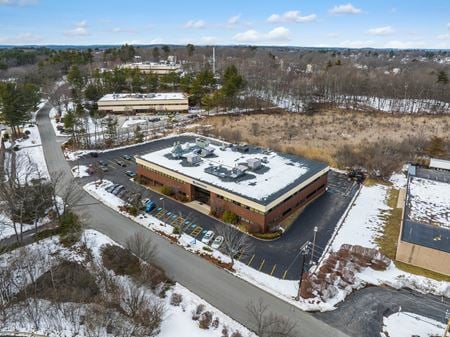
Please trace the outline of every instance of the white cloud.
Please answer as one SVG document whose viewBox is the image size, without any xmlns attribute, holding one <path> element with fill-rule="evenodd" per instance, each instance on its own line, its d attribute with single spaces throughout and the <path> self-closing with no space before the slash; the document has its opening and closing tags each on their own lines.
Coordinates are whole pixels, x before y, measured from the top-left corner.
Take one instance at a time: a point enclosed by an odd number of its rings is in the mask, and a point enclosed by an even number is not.
<svg viewBox="0 0 450 337">
<path fill-rule="evenodd" d="M 271 41 L 280 42 L 289 41 L 290 39 L 289 35 L 289 31 L 287 28 L 283 27 L 277 27 L 270 31 L 267 35 L 268 40 Z"/>
<path fill-rule="evenodd" d="M 195 29 L 202 29 L 206 27 L 206 22 L 203 20 L 189 20 L 189 21 L 185 23 L 184 27 L 190 29 L 194 28 Z"/>
<path fill-rule="evenodd" d="M 253 29 L 234 35 L 233 39 L 238 42 L 251 43 L 276 43 L 274 44 L 290 41 L 291 39 L 289 30 L 286 28 L 281 26 L 277 27 L 266 33 L 261 33 Z"/>
<path fill-rule="evenodd" d="M 436 39 L 441 40 L 450 40 L 450 34 L 441 34 L 437 36 Z"/>
<path fill-rule="evenodd" d="M 375 42 L 371 40 L 344 40 L 346 41 L 342 41 L 340 44 L 341 47 L 352 48 L 362 48 L 373 47 L 375 46 Z"/>
<path fill-rule="evenodd" d="M 202 36 L 200 40 L 202 44 L 216 44 L 218 40 L 216 37 L 212 36 Z"/>
<path fill-rule="evenodd" d="M 261 37 L 259 33 L 255 30 L 251 29 L 244 32 L 235 34 L 233 38 L 235 40 L 239 42 L 255 42 L 259 41 Z"/>
<path fill-rule="evenodd" d="M 424 48 L 427 44 L 423 41 L 418 40 L 414 41 L 407 41 L 391 40 L 393 41 L 389 41 L 383 46 L 386 48 L 405 49 L 409 49 Z"/>
<path fill-rule="evenodd" d="M 240 19 L 240 15 L 233 15 L 235 16 L 231 16 L 228 20 L 227 23 L 229 26 L 233 26 L 237 24 L 238 23 Z"/>
<path fill-rule="evenodd" d="M 343 4 L 334 6 L 330 11 L 330 13 L 334 15 L 345 14 L 358 14 L 362 13 L 362 10 L 359 8 L 354 7 L 351 3 L 346 3 L 348 4 Z"/>
<path fill-rule="evenodd" d="M 395 30 L 390 26 L 383 26 L 381 27 L 373 28 L 368 30 L 368 33 L 372 35 L 389 35 L 395 32 Z"/>
<path fill-rule="evenodd" d="M 87 24 L 86 20 L 82 20 L 82 21 L 75 23 L 74 28 L 65 32 L 65 35 L 72 36 L 85 36 L 89 34 L 87 28 Z"/>
<path fill-rule="evenodd" d="M 36 4 L 39 1 L 35 0 L 0 0 L 0 7 L 1 5 L 20 6 L 24 6 Z"/>
<path fill-rule="evenodd" d="M 114 33 L 134 33 L 137 31 L 133 29 L 128 29 L 119 27 L 114 27 L 111 31 Z"/>
<path fill-rule="evenodd" d="M 10 37 L 0 38 L 0 43 L 5 44 L 20 45 L 31 44 L 35 44 L 39 43 L 43 41 L 43 39 L 41 36 L 33 34 L 34 33 L 23 33 L 16 36 L 12 37 Z"/>
<path fill-rule="evenodd" d="M 267 20 L 268 22 L 273 23 L 289 22 L 294 23 L 302 23 L 311 22 L 316 20 L 317 16 L 318 15 L 314 14 L 303 16 L 301 15 L 300 11 L 294 10 L 292 11 L 288 11 L 282 14 L 272 14 Z"/>
</svg>

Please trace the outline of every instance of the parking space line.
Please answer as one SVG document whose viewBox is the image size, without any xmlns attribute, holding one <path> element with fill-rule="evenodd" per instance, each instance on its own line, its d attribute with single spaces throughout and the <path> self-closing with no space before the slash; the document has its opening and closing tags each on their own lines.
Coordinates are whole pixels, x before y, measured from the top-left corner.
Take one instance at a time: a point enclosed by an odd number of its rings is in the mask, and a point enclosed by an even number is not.
<svg viewBox="0 0 450 337">
<path fill-rule="evenodd" d="M 203 229 L 202 227 L 198 226 L 189 234 L 192 236 L 196 238 L 196 237 L 202 233 Z"/>
<path fill-rule="evenodd" d="M 285 270 L 285 271 L 282 278 L 284 280 L 287 274 L 288 270 Z"/>
<path fill-rule="evenodd" d="M 264 266 L 265 260 L 266 259 L 263 259 L 260 265 L 259 270 L 260 272 L 263 266 Z"/>
<path fill-rule="evenodd" d="M 240 252 L 237 257 L 236 257 L 239 262 L 241 258 L 242 258 L 243 254 L 243 253 L 244 252 Z"/>
<path fill-rule="evenodd" d="M 106 160 L 109 162 L 113 169 L 117 169 L 118 167 L 114 162 L 108 159 Z"/>
<path fill-rule="evenodd" d="M 255 255 L 254 253 L 247 264 L 248 265 L 250 265 L 252 262 L 255 256 Z"/>
<path fill-rule="evenodd" d="M 272 276 L 276 268 L 276 264 L 275 263 L 271 271 L 270 275 Z"/>
</svg>

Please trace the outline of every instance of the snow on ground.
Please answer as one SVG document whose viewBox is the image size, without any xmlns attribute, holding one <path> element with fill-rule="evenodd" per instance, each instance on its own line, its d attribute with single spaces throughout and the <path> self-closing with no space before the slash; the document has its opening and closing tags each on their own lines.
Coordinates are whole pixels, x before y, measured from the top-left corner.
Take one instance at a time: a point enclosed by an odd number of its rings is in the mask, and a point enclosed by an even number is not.
<svg viewBox="0 0 450 337">
<path fill-rule="evenodd" d="M 166 297 L 162 300 L 166 310 L 158 337 L 171 337 L 175 336 L 196 337 L 221 337 L 223 326 L 227 327 L 230 335 L 237 330 L 244 336 L 257 337 L 240 324 L 229 317 L 191 292 L 186 288 L 177 283 L 167 292 Z M 33 253 L 38 263 L 34 265 L 33 274 L 34 278 L 39 277 L 62 258 L 71 261 L 77 262 L 89 267 L 90 263 L 84 256 L 84 249 L 80 249 L 81 243 L 85 244 L 90 250 L 96 263 L 101 263 L 101 249 L 105 244 L 118 245 L 112 239 L 94 230 L 86 230 L 83 234 L 80 242 L 72 248 L 67 248 L 60 244 L 58 237 L 47 238 L 24 248 Z M 18 310 L 22 309 L 16 305 L 8 308 L 9 313 L 13 312 L 20 320 L 12 319 L 7 321 L 0 327 L 1 331 L 13 331 L 32 332 L 44 334 L 50 337 L 69 337 L 75 334 L 81 337 L 86 337 L 84 326 L 79 324 L 79 317 L 84 312 L 85 304 L 63 303 L 62 306 L 77 306 L 75 318 L 64 315 L 64 310 L 54 310 L 59 307 L 52 305 L 49 301 L 39 300 L 39 307 L 43 309 L 46 314 L 39 321 L 40 327 L 36 331 L 31 321 Z M 197 321 L 192 320 L 192 312 L 196 310 L 198 305 L 204 305 L 206 311 L 210 311 L 213 315 L 213 319 L 217 318 L 219 322 L 218 328 L 200 329 Z M 13 259 L 20 255 L 18 250 L 0 255 L 0 267 L 10 264 Z M 170 305 L 170 300 L 173 293 L 182 295 L 182 303 L 178 306 Z M 125 276 L 115 276 L 119 282 L 125 285 L 133 285 L 135 281 Z M 23 287 L 31 280 L 16 278 L 15 284 Z M 146 296 L 157 297 L 152 292 L 145 288 Z M 97 336 L 106 337 L 106 333 L 102 332 Z M 21 288 L 13 290 L 17 292 Z M 28 274 L 18 274 L 22 276 Z"/>
<path fill-rule="evenodd" d="M 158 165 L 191 177 L 199 181 L 207 183 L 244 195 L 249 195 L 253 198 L 263 201 L 278 191 L 286 187 L 307 173 L 309 169 L 306 162 L 295 161 L 274 152 L 266 153 L 244 154 L 227 148 L 224 150 L 220 150 L 220 146 L 210 144 L 209 147 L 213 148 L 217 157 L 209 158 L 202 158 L 201 162 L 194 166 L 187 166 L 182 164 L 182 159 L 175 159 L 171 157 L 171 147 L 149 153 L 141 156 L 141 158 Z M 211 165 L 224 167 L 230 170 L 240 163 L 244 163 L 249 159 L 255 158 L 263 161 L 263 166 L 269 169 L 263 173 L 248 171 L 254 178 L 242 181 L 225 181 L 213 174 L 205 173 L 205 169 L 210 167 Z M 268 163 L 264 163 L 263 158 L 267 158 Z"/>
<path fill-rule="evenodd" d="M 333 251 L 337 251 L 343 244 L 359 245 L 364 247 L 373 248 L 378 248 L 375 239 L 380 233 L 384 224 L 383 215 L 391 208 L 386 204 L 388 194 L 390 187 L 382 185 L 376 185 L 368 187 L 363 186 L 359 194 L 331 245 Z M 359 287 L 365 284 L 380 285 L 385 284 L 397 289 L 407 287 L 423 293 L 429 293 L 450 298 L 450 282 L 438 281 L 421 276 L 416 275 L 405 272 L 397 268 L 393 262 L 392 262 L 386 271 L 376 271 L 370 268 L 365 269 L 356 275 L 357 279 L 356 286 Z M 440 192 L 436 190 L 436 194 Z"/>
<path fill-rule="evenodd" d="M 283 280 L 258 271 L 239 261 L 235 261 L 234 267 L 235 271 L 233 274 L 296 306 L 303 310 L 318 311 L 324 311 L 333 310 L 336 304 L 345 298 L 345 293 L 340 297 L 336 297 L 325 303 L 316 298 L 306 300 L 302 299 L 299 301 L 294 300 L 298 292 L 298 282 L 290 280 Z M 84 189 L 95 198 L 115 210 L 145 227 L 153 231 L 162 232 L 166 235 L 178 238 L 178 244 L 193 253 L 211 254 L 203 249 L 206 245 L 185 233 L 180 237 L 173 234 L 173 226 L 162 222 L 158 219 L 148 214 L 142 215 L 135 217 L 125 212 L 120 212 L 119 207 L 125 205 L 125 201 L 104 190 L 113 184 L 112 182 L 105 180 L 100 184 L 96 185 L 96 183 L 92 182 L 85 185 Z M 219 251 L 215 250 L 212 254 L 213 257 L 225 263 L 231 262 L 230 258 Z"/>
<path fill-rule="evenodd" d="M 149 122 L 145 119 L 128 119 L 126 120 L 125 120 L 121 127 L 123 128 L 134 127 L 139 124 L 143 124 Z"/>
<path fill-rule="evenodd" d="M 377 248 L 374 240 L 377 234 L 382 229 L 383 221 L 380 216 L 383 212 L 390 209 L 385 202 L 387 195 L 388 187 L 381 185 L 376 185 L 368 187 L 363 186 L 359 194 L 345 220 L 337 234 L 332 244 L 332 250 L 337 251 L 341 245 L 346 243 L 359 245 L 370 248 Z"/>
<path fill-rule="evenodd" d="M 381 333 L 381 337 L 408 337 L 415 336 L 419 337 L 442 336 L 445 328 L 445 325 L 440 322 L 412 313 L 404 312 L 397 312 L 383 319 L 383 329 Z"/>
<path fill-rule="evenodd" d="M 445 227 L 450 229 L 450 184 L 417 177 L 411 177 L 409 181 L 409 218 L 414 221 L 421 223 L 430 224 Z"/>
<path fill-rule="evenodd" d="M 88 171 L 88 166 L 82 165 L 79 165 L 72 167 L 71 171 L 75 178 L 81 178 L 90 176 L 89 172 Z"/>
<path fill-rule="evenodd" d="M 405 188 L 407 184 L 407 176 L 405 172 L 398 172 L 392 174 L 389 180 L 393 185 L 396 189 L 398 189 Z"/>
</svg>

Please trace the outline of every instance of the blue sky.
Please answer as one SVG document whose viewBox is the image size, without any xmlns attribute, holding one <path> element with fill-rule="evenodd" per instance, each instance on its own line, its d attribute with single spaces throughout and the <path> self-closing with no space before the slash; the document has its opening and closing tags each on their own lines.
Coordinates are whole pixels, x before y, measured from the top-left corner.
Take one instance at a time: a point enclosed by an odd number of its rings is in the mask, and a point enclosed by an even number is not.
<svg viewBox="0 0 450 337">
<path fill-rule="evenodd" d="M 115 44 L 130 43 L 149 44 L 156 43 L 179 44 L 240 44 L 275 45 L 357 47 L 417 48 L 450 48 L 450 0 L 401 0 L 396 1 L 378 0 L 355 1 L 323 0 L 318 1 L 308 0 L 287 1 L 283 0 L 212 0 L 190 1 L 183 0 L 157 1 L 131 0 L 127 1 L 63 0 L 0 0 L 0 44 Z"/>
</svg>

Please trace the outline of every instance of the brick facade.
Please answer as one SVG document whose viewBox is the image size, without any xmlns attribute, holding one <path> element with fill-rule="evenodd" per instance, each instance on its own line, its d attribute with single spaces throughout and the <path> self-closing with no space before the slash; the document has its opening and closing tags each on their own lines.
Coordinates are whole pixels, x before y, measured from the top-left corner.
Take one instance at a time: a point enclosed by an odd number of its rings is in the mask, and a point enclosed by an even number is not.
<svg viewBox="0 0 450 337">
<path fill-rule="evenodd" d="M 266 232 L 275 227 L 283 220 L 297 210 L 324 193 L 326 191 L 327 179 L 327 172 L 314 181 L 282 202 L 265 214 L 262 213 L 216 194 L 212 192 L 210 194 L 210 203 L 212 214 L 220 215 L 226 210 L 230 211 L 236 214 L 240 217 L 242 223 L 246 223 L 250 231 L 257 232 Z M 171 186 L 180 194 L 184 196 L 189 201 L 194 200 L 195 194 L 195 186 L 164 174 L 146 168 L 138 164 L 136 171 L 143 183 Z"/>
</svg>

